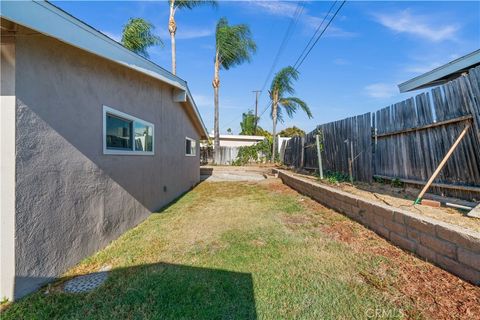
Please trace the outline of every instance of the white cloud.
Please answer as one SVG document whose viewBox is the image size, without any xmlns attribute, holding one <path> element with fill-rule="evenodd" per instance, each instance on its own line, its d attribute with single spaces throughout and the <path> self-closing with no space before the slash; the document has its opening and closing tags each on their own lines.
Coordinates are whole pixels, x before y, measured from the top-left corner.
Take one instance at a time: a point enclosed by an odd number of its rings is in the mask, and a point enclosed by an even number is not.
<svg viewBox="0 0 480 320">
<path fill-rule="evenodd" d="M 292 18 L 297 10 L 297 2 L 275 1 L 269 1 L 249 0 L 245 2 L 251 6 L 264 12 L 269 14 L 278 16 Z M 319 16 L 314 16 L 308 13 L 307 9 L 303 7 L 302 15 L 299 20 L 301 22 L 310 29 L 314 30 L 318 28 L 323 19 L 323 16 L 327 13 L 319 13 Z M 358 35 L 353 32 L 346 31 L 336 26 L 330 25 L 326 32 L 325 31 L 325 36 L 334 37 L 350 37 Z M 326 26 L 328 19 L 324 23 Z"/>
<path fill-rule="evenodd" d="M 424 56 L 416 58 L 414 58 L 417 63 L 406 66 L 405 71 L 411 73 L 418 74 L 422 74 L 426 72 L 430 71 L 436 68 L 460 57 L 460 54 L 451 54 L 440 59 L 433 57 L 428 57 Z"/>
<path fill-rule="evenodd" d="M 267 1 L 249 0 L 248 3 L 257 7 L 265 12 L 275 15 L 287 17 L 292 17 L 296 10 L 298 4 L 291 2 L 271 1 Z"/>
<path fill-rule="evenodd" d="M 350 63 L 351 62 L 347 60 L 342 58 L 337 58 L 333 60 L 333 63 L 337 65 L 349 65 Z"/>
<path fill-rule="evenodd" d="M 344 30 L 344 29 L 337 27 L 332 24 L 331 24 L 325 32 L 324 35 L 326 37 L 352 37 L 357 36 L 357 33 Z M 306 15 L 305 19 L 304 20 L 308 27 L 314 30 L 316 30 L 321 23 L 322 23 L 323 17 L 321 18 L 314 16 Z M 323 26 L 322 29 L 328 23 L 328 19 L 327 19 L 323 22 Z"/>
<path fill-rule="evenodd" d="M 388 98 L 392 97 L 397 93 L 397 89 L 394 85 L 390 84 L 382 83 L 375 83 L 369 85 L 365 87 L 366 92 L 370 97 L 382 99 L 383 98 Z"/>
<path fill-rule="evenodd" d="M 434 22 L 433 17 L 429 17 L 421 15 L 412 14 L 409 9 L 392 13 L 382 13 L 374 15 L 377 21 L 385 27 L 397 33 L 406 33 L 434 42 L 438 42 L 446 40 L 454 40 L 459 27 L 453 24 L 445 24 L 441 25 L 438 23 Z"/>
<path fill-rule="evenodd" d="M 214 34 L 214 28 L 199 28 L 184 26 L 180 26 L 177 30 L 175 38 L 180 40 L 185 39 L 192 39 L 206 37 L 210 36 Z M 158 31 L 158 36 L 162 39 L 169 39 L 170 35 L 167 30 L 163 30 L 159 32 Z"/>
<path fill-rule="evenodd" d="M 213 93 L 212 96 L 208 96 L 200 94 L 192 94 L 193 98 L 194 99 L 197 106 L 200 107 L 213 107 Z"/>
<path fill-rule="evenodd" d="M 432 62 L 428 63 L 420 64 L 408 66 L 406 66 L 408 67 L 404 70 L 408 72 L 422 74 L 429 71 L 434 69 L 442 65 L 442 63 L 436 62 Z"/>
<path fill-rule="evenodd" d="M 110 32 L 106 31 L 100 31 L 104 34 L 110 38 L 118 42 L 120 42 L 122 37 L 122 35 L 120 34 Z"/>
</svg>

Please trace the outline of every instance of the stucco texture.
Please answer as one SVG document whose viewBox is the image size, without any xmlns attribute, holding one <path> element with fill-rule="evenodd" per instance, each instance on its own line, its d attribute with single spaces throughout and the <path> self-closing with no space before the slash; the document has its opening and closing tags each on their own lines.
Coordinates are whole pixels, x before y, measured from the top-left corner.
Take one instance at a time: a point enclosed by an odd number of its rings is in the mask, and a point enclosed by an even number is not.
<svg viewBox="0 0 480 320">
<path fill-rule="evenodd" d="M 16 95 L 17 99 L 16 136 L 16 272 L 15 296 L 19 297 L 61 274 L 80 260 L 101 248 L 138 223 L 188 190 L 199 181 L 199 158 L 185 156 L 185 136 L 199 140 L 199 136 L 182 104 L 173 102 L 171 87 L 145 75 L 37 33 L 18 32 L 16 46 Z M 103 155 L 103 125 L 102 112 L 103 105 L 155 124 L 154 155 Z"/>
</svg>

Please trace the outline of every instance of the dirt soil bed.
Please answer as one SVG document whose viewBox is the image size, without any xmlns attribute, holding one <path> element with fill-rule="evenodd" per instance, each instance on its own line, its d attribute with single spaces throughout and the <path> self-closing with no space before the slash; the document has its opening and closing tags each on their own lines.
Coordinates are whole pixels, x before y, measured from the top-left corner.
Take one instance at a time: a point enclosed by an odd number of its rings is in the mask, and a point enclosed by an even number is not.
<svg viewBox="0 0 480 320">
<path fill-rule="evenodd" d="M 379 263 L 377 269 L 363 272 L 363 279 L 387 295 L 391 295 L 391 299 L 399 302 L 406 298 L 414 305 L 412 313 L 404 314 L 405 318 L 414 319 L 418 317 L 413 310 L 421 310 L 426 318 L 437 319 L 480 319 L 480 288 L 466 282 L 459 278 L 392 245 L 372 231 L 365 228 L 351 220 L 335 219 L 334 211 L 330 210 L 333 215 L 325 215 L 321 218 L 329 220 L 322 223 L 319 231 L 328 234 L 335 239 L 347 244 L 351 249 L 360 254 L 371 254 L 385 258 L 384 263 Z M 313 200 L 306 198 L 300 200 L 303 206 L 314 212 L 329 210 Z M 270 189 L 285 195 L 297 195 L 296 191 L 286 186 L 274 182 L 269 184 Z M 305 215 L 302 221 L 289 221 L 285 221 L 293 228 L 298 228 L 297 224 L 307 224 L 307 220 L 319 220 L 319 216 L 309 216 Z M 396 276 L 394 281 L 387 281 L 389 272 Z"/>
<path fill-rule="evenodd" d="M 358 182 L 353 186 L 349 183 L 342 182 L 338 183 L 329 183 L 325 181 L 320 181 L 317 177 L 301 174 L 297 175 L 314 181 L 317 183 L 327 185 L 372 201 L 374 201 L 420 214 L 445 222 L 475 231 L 480 232 L 480 219 L 466 216 L 467 211 L 446 207 L 441 207 L 437 208 L 424 205 L 413 205 L 413 199 L 419 190 L 410 188 L 401 188 L 393 187 L 389 184 L 374 183 L 370 184 Z"/>
</svg>

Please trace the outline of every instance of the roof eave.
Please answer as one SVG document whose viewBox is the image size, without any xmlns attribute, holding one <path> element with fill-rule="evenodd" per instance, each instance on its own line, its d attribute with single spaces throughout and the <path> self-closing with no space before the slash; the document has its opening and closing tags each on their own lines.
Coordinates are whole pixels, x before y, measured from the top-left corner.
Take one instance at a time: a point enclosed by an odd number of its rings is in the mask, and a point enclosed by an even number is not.
<svg viewBox="0 0 480 320">
<path fill-rule="evenodd" d="M 198 109 L 194 100 L 188 87 L 187 85 L 186 87 L 187 99 L 190 103 L 195 114 L 200 123 L 202 129 L 202 133 L 200 137 L 200 138 L 204 140 L 208 140 L 209 138 L 208 131 L 204 123 L 202 118 L 199 113 Z"/>
<path fill-rule="evenodd" d="M 1 17 L 18 24 L 59 40 L 72 46 L 104 58 L 146 75 L 154 78 L 174 87 L 186 92 L 189 100 L 187 103 L 191 106 L 197 119 L 200 124 L 202 138 L 208 139 L 208 133 L 187 85 L 186 81 L 176 76 L 149 60 L 131 51 L 94 28 L 76 18 L 52 4 L 46 1 L 19 1 L 17 2 L 9 1 L 1 4 L 0 13 Z"/>
<path fill-rule="evenodd" d="M 470 68 L 480 64 L 480 49 L 471 53 L 423 74 L 412 79 L 404 82 L 398 85 L 400 92 L 402 93 L 432 86 L 439 85 L 446 82 L 459 75 Z"/>
</svg>

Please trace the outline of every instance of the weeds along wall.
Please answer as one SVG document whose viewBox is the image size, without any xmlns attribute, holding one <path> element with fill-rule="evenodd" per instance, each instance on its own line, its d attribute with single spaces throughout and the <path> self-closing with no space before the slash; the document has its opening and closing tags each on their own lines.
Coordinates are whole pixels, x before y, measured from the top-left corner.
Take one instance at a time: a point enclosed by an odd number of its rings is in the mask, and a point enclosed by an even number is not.
<svg viewBox="0 0 480 320">
<path fill-rule="evenodd" d="M 467 74 L 445 84 L 408 99 L 379 110 L 373 114 L 369 113 L 321 125 L 304 137 L 290 140 L 285 147 L 283 162 L 288 166 L 313 170 L 318 168 L 318 159 L 314 135 L 321 134 L 322 154 L 323 169 L 348 174 L 348 159 L 353 154 L 353 175 L 355 180 L 369 182 L 375 177 L 387 180 L 399 179 L 409 184 L 420 186 L 426 182 L 467 124 L 471 127 L 443 168 L 429 191 L 442 195 L 458 197 L 469 200 L 480 200 L 480 66 L 470 69 Z M 350 141 L 353 147 L 352 153 Z"/>
</svg>

